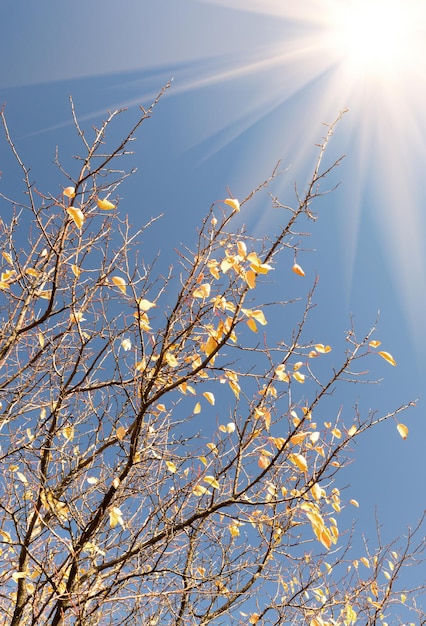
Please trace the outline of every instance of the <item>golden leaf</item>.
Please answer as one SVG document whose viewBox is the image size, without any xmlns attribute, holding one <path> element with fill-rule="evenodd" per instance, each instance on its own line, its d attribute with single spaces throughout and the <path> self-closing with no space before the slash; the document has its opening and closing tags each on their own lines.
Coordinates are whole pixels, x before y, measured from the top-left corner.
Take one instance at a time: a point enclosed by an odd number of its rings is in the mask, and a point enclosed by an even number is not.
<svg viewBox="0 0 426 626">
<path fill-rule="evenodd" d="M 297 371 L 291 376 L 298 382 L 302 384 L 305 382 L 305 375 Z"/>
<path fill-rule="evenodd" d="M 304 456 L 300 454 L 292 453 L 289 456 L 290 461 L 299 469 L 304 472 L 307 472 L 308 468 L 306 460 Z"/>
<path fill-rule="evenodd" d="M 208 484 L 215 489 L 220 489 L 220 486 L 218 482 L 213 476 L 208 475 L 206 476 L 205 476 L 203 480 Z"/>
<path fill-rule="evenodd" d="M 269 458 L 263 454 L 259 455 L 258 464 L 261 469 L 265 469 L 269 466 L 270 462 Z"/>
<path fill-rule="evenodd" d="M 119 426 L 116 431 L 116 435 L 118 440 L 122 441 L 124 438 L 127 432 L 125 427 L 121 426 Z"/>
<path fill-rule="evenodd" d="M 206 495 L 211 495 L 211 492 L 205 487 L 201 485 L 197 485 L 193 488 L 193 492 L 195 496 L 200 497 L 203 495 L 208 494 Z"/>
<path fill-rule="evenodd" d="M 63 437 L 64 436 L 68 441 L 72 441 L 74 437 L 74 426 L 70 425 L 66 427 L 62 430 Z"/>
<path fill-rule="evenodd" d="M 166 465 L 168 469 L 171 473 L 175 473 L 177 470 L 177 468 L 175 464 L 171 461 L 166 461 Z"/>
<path fill-rule="evenodd" d="M 203 298 L 209 297 L 211 289 L 211 285 L 207 283 L 201 285 L 196 289 L 195 289 L 193 293 L 193 297 L 198 298 L 205 299 Z"/>
<path fill-rule="evenodd" d="M 97 206 L 102 210 L 111 210 L 116 208 L 116 205 L 115 205 L 108 200 L 106 199 L 98 199 L 97 202 Z"/>
<path fill-rule="evenodd" d="M 250 318 L 252 318 L 262 325 L 266 325 L 267 323 L 266 319 L 264 315 L 263 311 L 257 309 L 255 310 L 251 310 L 250 313 Z"/>
<path fill-rule="evenodd" d="M 224 200 L 224 203 L 232 208 L 234 211 L 239 212 L 240 210 L 240 204 L 238 200 L 236 199 L 228 198 Z"/>
<path fill-rule="evenodd" d="M 373 340 L 369 342 L 369 346 L 373 348 L 376 348 L 380 346 L 381 344 L 381 342 L 377 340 Z"/>
<path fill-rule="evenodd" d="M 305 276 L 305 272 L 304 271 L 300 265 L 296 263 L 294 263 L 292 267 L 292 271 L 296 274 L 300 276 Z"/>
<path fill-rule="evenodd" d="M 199 402 L 197 402 L 193 410 L 193 414 L 195 415 L 200 413 L 201 411 L 201 403 Z"/>
<path fill-rule="evenodd" d="M 75 192 L 75 188 L 71 186 L 69 186 L 63 189 L 63 195 L 71 199 L 75 197 L 76 193 Z"/>
<path fill-rule="evenodd" d="M 84 215 L 80 208 L 74 207 L 68 207 L 66 210 L 69 215 L 79 229 L 81 229 L 85 219 Z"/>
<path fill-rule="evenodd" d="M 11 255 L 7 252 L 3 251 L 2 254 L 2 255 L 5 259 L 10 265 L 13 265 L 13 261 Z"/>
<path fill-rule="evenodd" d="M 81 272 L 81 270 L 77 265 L 73 264 L 71 267 L 73 273 L 76 278 L 78 278 Z"/>
<path fill-rule="evenodd" d="M 253 332 L 257 333 L 258 331 L 256 323 L 254 319 L 250 318 L 246 321 L 247 325 L 250 329 Z"/>
<path fill-rule="evenodd" d="M 351 504 L 356 507 L 359 508 L 359 504 L 357 500 L 353 499 L 350 500 L 350 504 Z"/>
<path fill-rule="evenodd" d="M 213 393 L 209 392 L 204 392 L 203 395 L 211 405 L 214 405 L 215 403 L 215 398 Z"/>
<path fill-rule="evenodd" d="M 115 276 L 116 277 L 112 277 L 112 281 L 120 290 L 123 294 L 126 294 L 126 284 L 125 280 L 121 277 Z"/>
<path fill-rule="evenodd" d="M 109 513 L 109 517 L 110 527 L 113 528 L 119 524 L 124 528 L 125 527 L 123 519 L 121 510 L 117 507 L 113 507 L 110 511 Z"/>
<path fill-rule="evenodd" d="M 399 433 L 401 437 L 405 440 L 407 438 L 408 434 L 409 431 L 407 426 L 401 423 L 398 423 L 397 426 L 398 433 Z"/>
<path fill-rule="evenodd" d="M 396 362 L 390 353 L 383 351 L 378 352 L 378 354 L 385 360 L 389 363 L 394 366 L 396 366 Z"/>
<path fill-rule="evenodd" d="M 256 285 L 256 273 L 252 270 L 247 270 L 245 274 L 245 280 L 250 289 L 254 289 Z"/>
<path fill-rule="evenodd" d="M 243 258 L 245 258 L 247 255 L 247 250 L 246 245 L 244 242 L 238 241 L 237 244 L 238 254 Z"/>
</svg>

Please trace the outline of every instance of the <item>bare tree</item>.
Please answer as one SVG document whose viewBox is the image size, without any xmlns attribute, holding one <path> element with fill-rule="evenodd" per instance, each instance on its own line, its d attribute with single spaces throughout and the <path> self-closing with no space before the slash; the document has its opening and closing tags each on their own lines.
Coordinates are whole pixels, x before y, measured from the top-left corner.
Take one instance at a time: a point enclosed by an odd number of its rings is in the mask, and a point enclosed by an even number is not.
<svg viewBox="0 0 426 626">
<path fill-rule="evenodd" d="M 349 505 L 339 490 L 339 471 L 351 455 L 351 442 L 384 420 L 395 418 L 401 437 L 408 431 L 398 418 L 405 405 L 386 415 L 353 413 L 351 421 L 343 424 L 338 407 L 330 423 L 316 423 L 316 409 L 337 385 L 362 381 L 363 362 L 375 353 L 394 365 L 391 354 L 379 350 L 372 331 L 360 339 L 352 329 L 347 335 L 347 353 L 326 378 L 321 363 L 332 348 L 305 339 L 305 326 L 313 301 L 314 285 L 292 333 L 270 345 L 266 331 L 259 340 L 259 329 L 266 330 L 267 303 L 259 301 L 258 286 L 295 253 L 294 227 L 300 218 L 313 219 L 312 204 L 323 192 L 324 179 L 339 162 L 324 166 L 325 152 L 338 120 L 327 127 L 309 183 L 291 207 L 271 196 L 272 203 L 288 217 L 276 236 L 260 241 L 233 225 L 241 207 L 278 175 L 278 169 L 243 201 L 231 197 L 212 205 L 191 248 L 181 248 L 175 268 L 166 277 L 156 273 L 156 265 L 141 259 L 138 244 L 151 222 L 135 233 L 121 213 L 116 191 L 128 174 L 116 168 L 138 129 L 149 119 L 166 87 L 114 151 L 105 151 L 106 132 L 121 111 L 113 111 L 89 139 L 71 109 L 82 149 L 76 180 L 56 158 L 64 181 L 63 193 L 51 195 L 36 189 L 10 135 L 3 110 L 1 114 L 6 140 L 22 171 L 26 196 L 25 203 L 4 197 L 12 208 L 1 224 L 0 338 L 1 382 L 0 606 L 4 624 L 66 626 L 149 624 L 301 624 L 320 625 L 424 622 L 423 609 L 415 603 L 420 588 L 398 589 L 400 569 L 422 559 L 421 522 L 395 545 L 368 545 L 355 555 L 350 533 L 341 539 L 338 527 L 339 511 Z M 286 308 L 292 303 L 283 301 L 268 305 Z M 303 276 L 303 269 L 295 262 L 292 271 Z"/>
</svg>

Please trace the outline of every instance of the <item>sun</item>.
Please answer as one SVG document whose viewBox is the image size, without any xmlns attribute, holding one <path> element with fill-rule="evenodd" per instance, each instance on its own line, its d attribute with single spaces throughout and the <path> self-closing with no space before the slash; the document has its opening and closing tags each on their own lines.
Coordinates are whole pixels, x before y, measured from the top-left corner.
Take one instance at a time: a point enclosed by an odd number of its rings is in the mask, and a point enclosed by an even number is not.
<svg viewBox="0 0 426 626">
<path fill-rule="evenodd" d="M 338 53 L 347 70 L 355 77 L 391 80 L 399 79 L 404 72 L 409 72 L 419 63 L 419 55 L 424 54 L 423 26 L 424 10 L 418 2 L 409 2 L 402 0 L 350 0 L 336 3 L 329 17 L 331 27 L 330 32 L 330 44 Z"/>
</svg>

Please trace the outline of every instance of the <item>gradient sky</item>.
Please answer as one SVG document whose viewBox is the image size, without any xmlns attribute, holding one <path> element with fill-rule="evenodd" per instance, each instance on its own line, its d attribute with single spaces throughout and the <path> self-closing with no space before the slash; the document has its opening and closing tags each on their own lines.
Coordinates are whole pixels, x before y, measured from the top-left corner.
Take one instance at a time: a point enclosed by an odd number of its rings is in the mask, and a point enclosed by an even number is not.
<svg viewBox="0 0 426 626">
<path fill-rule="evenodd" d="M 128 117 L 123 119 L 123 129 L 137 116 L 137 104 L 147 105 L 171 77 L 174 83 L 139 137 L 133 162 L 139 173 L 120 191 L 135 227 L 158 213 L 165 213 L 151 244 L 153 253 L 160 249 L 165 263 L 174 263 L 173 248 L 192 241 L 197 225 L 212 202 L 227 196 L 228 185 L 235 197 L 243 197 L 269 175 L 279 158 L 288 170 L 275 188 L 283 202 L 292 203 L 294 181 L 302 187 L 317 144 L 324 133 L 323 122 L 332 122 L 345 107 L 349 109 L 338 126 L 328 157 L 329 162 L 343 154 L 347 155 L 329 183 L 342 182 L 336 191 L 318 204 L 319 218 L 305 247 L 316 251 L 298 255 L 308 282 L 320 277 L 312 330 L 321 342 L 333 345 L 337 359 L 351 318 L 360 335 L 373 325 L 380 310 L 378 337 L 399 363 L 396 368 L 372 362 L 372 377 L 386 377 L 380 385 L 348 389 L 348 397 L 338 398 L 351 409 L 356 400 L 382 412 L 419 397 L 419 405 L 402 419 L 411 431 L 403 442 L 390 421 L 357 445 L 355 462 L 344 476 L 361 506 L 356 512 L 360 530 L 371 534 L 376 508 L 386 539 L 399 535 L 422 514 L 425 502 L 425 367 L 426 335 L 423 325 L 426 306 L 425 197 L 426 127 L 426 8 L 414 0 L 384 4 L 370 0 L 367 14 L 364 1 L 293 0 L 128 0 L 119 4 L 110 0 L 75 0 L 71 3 L 44 0 L 21 2 L 5 0 L 2 7 L 0 97 L 5 104 L 10 130 L 39 187 L 57 194 L 63 183 L 51 164 L 57 144 L 65 161 L 79 149 L 72 128 L 68 97 L 72 93 L 80 119 L 87 128 L 103 119 L 106 110 L 128 105 Z M 243 217 L 254 234 L 261 236 L 281 220 L 265 202 L 254 202 Z M 0 152 L 1 192 L 18 194 L 19 174 L 2 147 Z M 349 26 L 341 13 L 342 5 L 352 12 Z"/>
</svg>

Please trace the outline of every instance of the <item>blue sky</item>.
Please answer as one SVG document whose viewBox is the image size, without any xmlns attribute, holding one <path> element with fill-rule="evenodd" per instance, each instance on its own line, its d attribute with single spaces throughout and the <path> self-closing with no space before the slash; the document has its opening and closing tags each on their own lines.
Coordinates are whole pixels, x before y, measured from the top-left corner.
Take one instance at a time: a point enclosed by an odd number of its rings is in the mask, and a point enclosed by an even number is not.
<svg viewBox="0 0 426 626">
<path fill-rule="evenodd" d="M 155 227 L 151 251 L 162 250 L 164 263 L 175 261 L 170 251 L 182 242 L 190 243 L 198 224 L 212 202 L 227 196 L 227 185 L 235 197 L 243 197 L 269 175 L 278 159 L 287 170 L 276 189 L 283 201 L 292 202 L 294 181 L 302 187 L 315 154 L 315 146 L 324 132 L 323 122 L 331 122 L 344 107 L 349 109 L 337 129 L 328 158 L 330 162 L 343 153 L 347 155 L 329 183 L 342 182 L 335 192 L 318 203 L 319 218 L 304 246 L 315 251 L 298 255 L 310 282 L 320 277 L 312 328 L 326 342 L 341 349 L 351 316 L 360 335 L 366 332 L 380 313 L 378 337 L 397 360 L 398 368 L 372 363 L 372 377 L 386 377 L 380 386 L 354 388 L 340 399 L 351 407 L 356 399 L 383 412 L 418 397 L 419 405 L 403 418 L 411 431 L 407 440 L 402 442 L 393 423 L 383 425 L 357 446 L 355 462 L 344 475 L 361 507 L 357 513 L 361 530 L 371 533 L 376 507 L 386 538 L 403 533 L 406 525 L 415 522 L 425 507 L 424 441 L 426 433 L 424 405 L 426 335 L 423 321 L 426 304 L 425 201 L 425 146 L 426 52 L 419 47 L 426 16 L 420 2 L 406 1 L 403 15 L 409 17 L 407 25 L 401 18 L 393 45 L 408 34 L 404 52 L 394 58 L 385 53 L 386 39 L 380 50 L 368 49 L 365 37 L 358 37 L 350 50 L 335 35 L 348 25 L 335 21 L 339 3 L 328 0 L 223 0 L 128 0 L 119 5 L 111 0 L 66 3 L 29 0 L 25 5 L 5 0 L 2 13 L 0 93 L 14 138 L 39 187 L 58 194 L 62 183 L 51 165 L 57 144 L 66 160 L 79 149 L 72 128 L 68 97 L 72 93 L 80 119 L 88 127 L 103 118 L 106 110 L 122 106 L 130 107 L 122 128 L 137 115 L 137 104 L 147 105 L 172 76 L 172 86 L 137 141 L 133 161 L 139 173 L 123 187 L 122 196 L 135 227 L 161 212 L 165 218 Z M 243 219 L 258 237 L 274 228 L 281 218 L 263 202 L 253 202 Z M 19 173 L 1 150 L 2 192 L 19 190 Z M 386 30 L 388 16 L 381 15 L 380 30 Z M 357 58 L 359 49 L 367 49 L 366 56 Z M 378 40 L 377 24 L 371 38 Z"/>
</svg>

